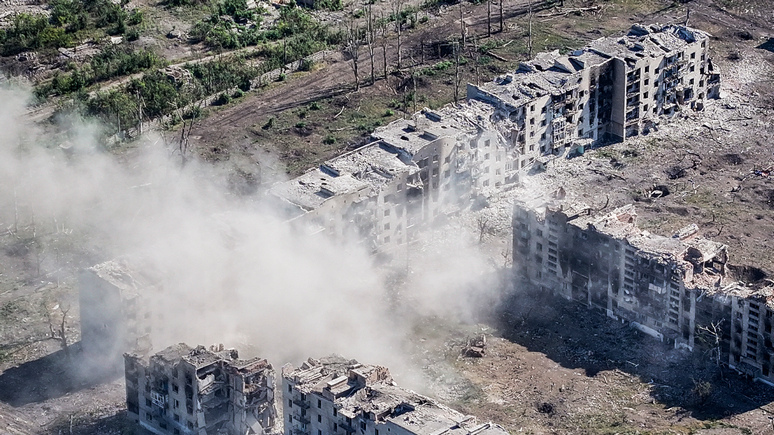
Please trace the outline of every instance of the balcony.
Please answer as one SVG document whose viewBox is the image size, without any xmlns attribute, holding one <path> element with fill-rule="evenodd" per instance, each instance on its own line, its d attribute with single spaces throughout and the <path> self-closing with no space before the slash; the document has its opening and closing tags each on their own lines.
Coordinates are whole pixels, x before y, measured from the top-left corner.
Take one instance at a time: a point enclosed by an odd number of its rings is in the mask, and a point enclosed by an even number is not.
<svg viewBox="0 0 774 435">
<path fill-rule="evenodd" d="M 297 414 L 293 414 L 292 417 L 299 422 L 305 425 L 307 425 L 311 423 L 310 419 L 306 416 L 299 415 Z"/>
<path fill-rule="evenodd" d="M 350 423 L 349 423 L 344 422 L 339 424 L 339 427 L 343 430 L 348 434 L 356 432 L 356 428 Z"/>
<path fill-rule="evenodd" d="M 307 401 L 298 399 L 297 398 L 292 400 L 292 403 L 302 409 L 309 409 L 310 407 L 309 403 Z"/>
</svg>

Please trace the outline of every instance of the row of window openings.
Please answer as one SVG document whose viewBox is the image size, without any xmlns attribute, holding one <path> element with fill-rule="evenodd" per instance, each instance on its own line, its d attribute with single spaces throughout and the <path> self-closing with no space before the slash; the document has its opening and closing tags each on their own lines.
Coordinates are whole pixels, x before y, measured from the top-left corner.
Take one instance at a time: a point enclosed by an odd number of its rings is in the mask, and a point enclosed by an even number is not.
<svg viewBox="0 0 774 435">
<path fill-rule="evenodd" d="M 638 70 L 630 73 L 628 73 L 632 76 L 634 76 L 638 75 L 639 71 L 640 70 Z M 690 55 L 690 59 L 694 59 L 696 58 L 696 54 L 697 53 L 693 52 Z M 649 71 L 649 65 L 646 65 L 643 72 L 648 73 Z M 656 74 L 660 73 L 660 68 L 657 66 L 654 72 Z M 702 53 L 701 60 L 705 60 L 705 55 L 703 54 Z M 704 43 L 702 43 L 702 47 L 704 47 Z"/>
<path fill-rule="evenodd" d="M 194 430 L 194 422 L 188 421 L 185 423 L 189 430 Z M 145 415 L 147 421 L 153 421 L 153 417 L 151 413 L 146 412 Z M 159 422 L 159 426 L 163 429 L 167 429 L 167 424 L 163 420 Z M 180 422 L 180 416 L 174 413 L 173 418 L 175 422 Z M 174 434 L 179 434 L 179 429 L 174 429 Z"/>
<path fill-rule="evenodd" d="M 363 432 L 366 428 L 366 424 L 365 421 L 360 421 L 360 427 Z M 338 429 L 338 423 L 333 422 L 333 430 L 335 433 Z M 352 422 L 352 417 L 346 417 L 347 424 L 351 426 Z M 317 422 L 320 423 L 322 422 L 322 415 L 318 413 L 317 418 Z M 288 415 L 288 422 L 292 424 L 293 422 L 293 415 Z M 333 415 L 334 417 L 338 416 L 338 411 L 334 406 L 333 411 Z M 306 414 L 306 411 L 302 408 L 301 415 L 303 418 Z M 288 400 L 289 407 L 292 407 L 292 400 Z M 321 408 L 321 402 L 322 401 L 318 400 L 318 408 Z M 378 429 L 376 433 L 378 434 Z"/>
</svg>

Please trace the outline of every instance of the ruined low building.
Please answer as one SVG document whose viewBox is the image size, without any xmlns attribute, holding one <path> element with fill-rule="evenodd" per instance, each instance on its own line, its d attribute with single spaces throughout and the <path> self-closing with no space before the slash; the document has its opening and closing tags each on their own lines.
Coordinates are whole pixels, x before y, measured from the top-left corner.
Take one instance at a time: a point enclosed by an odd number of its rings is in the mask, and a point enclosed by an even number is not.
<svg viewBox="0 0 774 435">
<path fill-rule="evenodd" d="M 284 435 L 350 435 L 354 434 L 375 435 L 429 435 L 433 434 L 486 435 L 506 435 L 507 431 L 493 423 L 478 424 L 474 417 L 464 415 L 440 404 L 429 398 L 399 387 L 394 382 L 387 368 L 379 366 L 366 365 L 336 356 L 319 359 L 310 359 L 297 368 L 288 365 L 283 368 L 283 395 Z"/>
<path fill-rule="evenodd" d="M 684 228 L 672 237 L 655 235 L 637 228 L 635 207 L 631 205 L 623 206 L 603 216 L 594 216 L 587 206 L 541 197 L 525 198 L 515 204 L 513 219 L 513 264 L 517 278 L 544 290 L 604 311 L 609 317 L 626 321 L 638 329 L 662 341 L 692 350 L 698 348 L 710 351 L 719 362 L 727 362 L 731 367 L 767 382 L 774 382 L 774 347 L 772 343 L 772 321 L 774 317 L 774 285 L 762 276 L 752 277 L 755 282 L 750 285 L 751 274 L 739 272 L 747 269 L 729 264 L 726 245 L 700 237 L 696 224 Z"/>
<path fill-rule="evenodd" d="M 125 354 L 125 372 L 127 405 L 128 415 L 145 429 L 155 434 L 239 435 L 262 434 L 274 427 L 276 414 L 274 394 L 275 373 L 272 366 L 265 359 L 255 358 L 241 361 L 236 350 L 223 350 L 222 346 L 209 350 L 201 346 L 193 348 L 181 343 L 167 348 L 146 359 L 137 355 Z"/>
</svg>

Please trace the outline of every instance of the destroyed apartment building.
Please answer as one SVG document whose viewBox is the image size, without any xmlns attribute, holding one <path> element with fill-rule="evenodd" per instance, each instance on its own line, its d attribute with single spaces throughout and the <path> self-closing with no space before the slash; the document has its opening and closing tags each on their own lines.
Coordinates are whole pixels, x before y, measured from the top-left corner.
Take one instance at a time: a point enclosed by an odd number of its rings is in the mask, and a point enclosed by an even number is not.
<svg viewBox="0 0 774 435">
<path fill-rule="evenodd" d="M 701 237 L 695 224 L 686 227 L 672 237 L 655 235 L 637 228 L 634 205 L 623 206 L 603 216 L 593 216 L 589 207 L 558 199 L 530 198 L 526 196 L 515 204 L 513 219 L 513 260 L 515 277 L 528 284 L 606 312 L 609 317 L 623 321 L 662 341 L 691 350 L 700 349 L 740 372 L 774 385 L 774 353 L 772 325 L 774 321 L 774 281 L 768 280 L 762 272 L 754 268 L 728 264 L 727 246 Z"/>
<path fill-rule="evenodd" d="M 354 360 L 348 360 L 338 356 L 331 356 L 317 360 L 311 358 L 297 369 L 288 364 L 282 369 L 284 430 L 284 435 L 350 435 L 354 434 L 377 435 L 435 435 L 439 434 L 480 435 L 507 435 L 507 431 L 493 423 L 478 424 L 474 417 L 464 415 L 440 404 L 429 398 L 397 386 L 386 367 L 361 364 Z"/>
<path fill-rule="evenodd" d="M 247 360 L 239 359 L 238 352 L 232 349 L 224 350 L 222 346 L 208 350 L 202 346 L 193 348 L 181 343 L 167 348 L 146 359 L 140 356 L 126 353 L 125 361 L 126 396 L 128 415 L 145 429 L 155 434 L 239 435 L 262 434 L 274 428 L 276 413 L 274 393 L 275 373 L 272 366 L 265 359 L 255 358 Z"/>
<path fill-rule="evenodd" d="M 656 127 L 660 117 L 673 115 L 683 108 L 701 109 L 707 99 L 718 97 L 720 76 L 708 56 L 709 34 L 683 26 L 634 25 L 625 37 L 597 39 L 584 48 L 563 56 L 556 52 L 539 54 L 534 60 L 524 63 L 514 72 L 482 86 L 468 85 L 466 103 L 447 106 L 437 112 L 426 109 L 409 120 L 398 120 L 372 133 L 372 143 L 330 160 L 294 179 L 274 185 L 268 193 L 283 205 L 289 220 L 310 223 L 315 230 L 366 241 L 375 249 L 388 251 L 412 239 L 417 227 L 444 214 L 453 214 L 478 195 L 519 181 L 531 171 L 544 165 L 552 158 L 584 152 L 586 148 L 621 140 Z"/>
<path fill-rule="evenodd" d="M 151 349 L 151 332 L 158 315 L 151 312 L 152 304 L 148 297 L 160 293 L 156 282 L 144 274 L 132 269 L 126 259 L 117 259 L 101 263 L 81 271 L 79 278 L 79 294 L 81 341 L 83 351 L 109 363 L 120 361 L 124 352 L 130 351 L 144 353 Z"/>
<path fill-rule="evenodd" d="M 481 86 L 468 85 L 467 99 L 486 102 L 496 108 L 492 121 L 508 141 L 507 148 L 515 150 L 516 167 L 523 169 L 545 163 L 548 156 L 583 153 L 586 147 L 622 140 L 646 132 L 657 124 L 661 116 L 670 117 L 686 106 L 699 111 L 708 99 L 719 97 L 720 74 L 708 56 L 709 34 L 680 25 L 634 25 L 626 36 L 602 38 L 593 41 L 585 48 L 561 56 L 558 51 L 539 54 L 534 60 L 522 63 L 516 71 Z"/>
<path fill-rule="evenodd" d="M 411 120 L 398 120 L 372 133 L 372 142 L 358 149 L 334 158 L 294 179 L 276 184 L 270 190 L 269 195 L 280 202 L 290 220 L 298 220 L 333 235 L 368 241 L 372 246 L 388 250 L 412 239 L 417 227 L 440 216 L 456 212 L 480 191 L 499 187 L 509 181 L 508 175 L 511 170 L 502 139 L 488 121 L 492 108 L 474 101 L 463 111 L 449 106 L 436 112 L 425 109 Z"/>
</svg>

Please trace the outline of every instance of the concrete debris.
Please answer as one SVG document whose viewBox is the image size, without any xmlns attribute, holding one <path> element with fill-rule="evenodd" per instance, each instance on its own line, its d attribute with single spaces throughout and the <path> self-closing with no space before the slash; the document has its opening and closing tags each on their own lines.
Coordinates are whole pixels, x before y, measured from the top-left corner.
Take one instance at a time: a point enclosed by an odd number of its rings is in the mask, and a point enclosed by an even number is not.
<svg viewBox="0 0 774 435">
<path fill-rule="evenodd" d="M 466 346 L 463 348 L 462 353 L 463 356 L 468 357 L 480 358 L 485 355 L 486 341 L 486 336 L 482 335 L 477 336 L 468 340 Z"/>
</svg>

